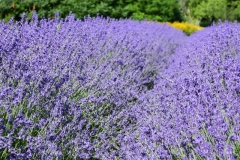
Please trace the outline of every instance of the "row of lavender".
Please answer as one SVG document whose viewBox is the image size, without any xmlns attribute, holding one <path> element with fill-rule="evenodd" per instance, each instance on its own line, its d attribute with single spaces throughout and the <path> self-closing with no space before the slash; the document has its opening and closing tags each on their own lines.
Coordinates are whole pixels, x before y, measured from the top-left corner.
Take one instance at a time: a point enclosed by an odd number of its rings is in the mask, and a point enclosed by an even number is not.
<svg viewBox="0 0 240 160">
<path fill-rule="evenodd" d="M 189 38 L 187 43 L 176 49 L 175 53 L 170 56 L 168 60 L 169 65 L 164 71 L 159 73 L 157 82 L 155 86 L 151 91 L 151 94 L 145 94 L 143 101 L 131 108 L 137 115 L 137 129 L 122 141 L 123 148 L 129 148 L 123 150 L 132 150 L 127 154 L 129 160 L 132 156 L 138 159 L 199 159 L 227 159 L 231 160 L 240 158 L 240 54 L 240 28 L 239 24 L 226 22 L 205 29 L 196 33 Z"/>
<path fill-rule="evenodd" d="M 108 153 L 114 155 L 112 150 L 116 150 L 117 139 L 113 138 L 120 134 L 124 134 L 125 130 L 135 124 L 135 117 L 129 111 L 130 107 L 139 99 L 140 94 L 145 92 L 152 88 L 157 73 L 165 68 L 166 57 L 179 45 L 177 40 L 181 37 L 185 38 L 184 34 L 164 25 L 153 24 L 144 22 L 140 23 L 129 20 L 116 21 L 112 19 L 93 18 L 86 18 L 85 21 L 75 20 L 73 14 L 65 19 L 60 19 L 56 16 L 54 20 L 38 20 L 36 13 L 29 24 L 24 18 L 18 23 L 11 22 L 5 23 L 1 22 L 0 40 L 1 66 L 0 92 L 1 116 L 1 132 L 0 143 L 2 155 L 6 157 L 45 159 L 52 159 L 56 157 L 88 158 L 95 155 L 100 158 Z"/>
<path fill-rule="evenodd" d="M 11 21 L 7 23 L 0 22 L 0 127 L 0 154 L 2 159 L 74 159 L 95 157 L 97 159 L 171 159 L 175 157 L 191 159 L 198 157 L 207 158 L 214 157 L 235 159 L 233 148 L 239 141 L 240 118 L 239 114 L 240 72 L 238 50 L 239 27 L 234 24 L 223 24 L 219 26 L 212 27 L 187 38 L 183 33 L 168 26 L 155 23 L 97 18 L 87 18 L 83 21 L 77 20 L 71 15 L 65 19 L 59 19 L 57 15 L 53 20 L 38 20 L 35 13 L 30 23 L 23 17 L 21 22 L 15 23 Z"/>
</svg>

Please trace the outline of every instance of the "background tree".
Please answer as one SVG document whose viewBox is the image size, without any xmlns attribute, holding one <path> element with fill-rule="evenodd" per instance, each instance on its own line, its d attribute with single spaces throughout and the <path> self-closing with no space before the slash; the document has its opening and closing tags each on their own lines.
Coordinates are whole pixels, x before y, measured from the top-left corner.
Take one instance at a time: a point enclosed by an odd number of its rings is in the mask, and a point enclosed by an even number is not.
<svg viewBox="0 0 240 160">
<path fill-rule="evenodd" d="M 189 2 L 189 7 L 192 8 L 191 11 L 192 16 L 196 18 L 201 20 L 200 25 L 205 26 L 209 25 L 211 23 L 220 19 L 222 20 L 226 20 L 227 18 L 227 0 L 195 0 Z"/>
<path fill-rule="evenodd" d="M 198 25 L 204 26 L 208 26 L 212 24 L 214 22 L 218 22 L 218 20 L 222 20 L 222 21 L 226 20 L 233 21 L 235 20 L 240 21 L 240 1 L 238 0 L 179 0 L 183 15 L 184 15 L 187 21 Z"/>
<path fill-rule="evenodd" d="M 22 1 L 16 0 L 3 0 L 5 1 L 0 1 L 0 18 L 6 20 L 4 21 L 8 21 L 13 15 L 15 20 L 20 20 L 21 18 L 22 13 L 25 12 L 27 17 L 29 18 L 31 17 L 34 10 L 35 10 L 38 12 L 38 16 L 41 18 L 46 17 L 52 17 L 57 10 L 58 12 L 58 9 L 61 4 L 61 0 L 47 0 L 43 1 L 37 0 L 20 0 Z"/>
<path fill-rule="evenodd" d="M 138 20 L 144 20 L 142 19 L 153 20 L 162 22 L 166 21 L 170 22 L 177 21 L 186 21 L 195 25 L 208 26 L 212 24 L 212 22 L 217 22 L 219 19 L 223 21 L 226 20 L 233 21 L 235 20 L 240 21 L 240 0 L 43 0 L 0 0 L 0 19 L 7 21 L 12 17 L 16 20 L 21 20 L 21 15 L 24 11 L 29 19 L 32 15 L 33 11 L 36 10 L 38 15 L 40 19 L 44 17 L 49 18 L 54 17 L 54 12 L 60 12 L 60 17 L 64 18 L 68 15 L 70 11 L 75 14 L 76 18 L 82 19 L 89 14 L 92 18 L 98 14 L 106 17 L 108 16 L 114 18 L 132 18 Z"/>
<path fill-rule="evenodd" d="M 124 8 L 124 13 L 126 13 L 128 17 L 131 17 L 138 20 L 146 19 L 149 20 L 154 20 L 164 22 L 162 21 L 167 21 L 171 22 L 176 21 L 182 21 L 183 19 L 182 14 L 181 16 L 180 6 L 178 0 L 150 0 L 152 1 L 146 0 L 120 0 L 119 6 L 123 6 Z"/>
<path fill-rule="evenodd" d="M 227 7 L 227 13 L 228 13 L 227 15 L 229 16 L 226 18 L 232 21 L 235 20 L 240 21 L 240 1 L 238 0 L 228 0 Z"/>
<path fill-rule="evenodd" d="M 94 16 L 98 14 L 106 17 L 108 16 L 114 18 L 131 18 L 139 20 L 146 19 L 150 20 L 163 21 L 171 21 L 169 22 L 178 21 L 184 20 L 181 14 L 180 7 L 178 0 L 116 0 L 54 0 L 20 0 L 5 0 L 0 2 L 0 18 L 8 21 L 13 15 L 15 20 L 19 20 L 21 18 L 21 14 L 24 12 L 26 13 L 27 17 L 31 17 L 33 10 L 37 11 L 39 18 L 47 17 L 45 18 L 53 17 L 55 12 L 60 12 L 60 16 L 63 18 L 67 16 L 71 10 L 75 15 L 76 17 L 82 19 L 87 15 Z"/>
</svg>

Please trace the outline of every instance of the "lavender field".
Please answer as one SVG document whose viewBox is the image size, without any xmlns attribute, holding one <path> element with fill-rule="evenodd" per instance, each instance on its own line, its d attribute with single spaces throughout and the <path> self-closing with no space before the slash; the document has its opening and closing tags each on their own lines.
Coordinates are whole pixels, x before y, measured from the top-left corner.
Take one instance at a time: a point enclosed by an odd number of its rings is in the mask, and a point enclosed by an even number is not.
<svg viewBox="0 0 240 160">
<path fill-rule="evenodd" d="M 50 160 L 73 160 L 77 159 L 104 160 L 159 160 L 235 160 L 240 159 L 240 25 L 236 23 L 225 22 L 209 27 L 197 32 L 190 36 L 165 24 L 154 22 L 126 20 L 120 20 L 98 17 L 94 18 L 88 17 L 83 21 L 77 19 L 71 14 L 63 20 L 56 14 L 54 19 L 45 19 L 39 20 L 36 13 L 29 22 L 23 14 L 21 22 L 0 22 L 0 159 L 7 160 L 25 160 L 29 159 Z"/>
</svg>

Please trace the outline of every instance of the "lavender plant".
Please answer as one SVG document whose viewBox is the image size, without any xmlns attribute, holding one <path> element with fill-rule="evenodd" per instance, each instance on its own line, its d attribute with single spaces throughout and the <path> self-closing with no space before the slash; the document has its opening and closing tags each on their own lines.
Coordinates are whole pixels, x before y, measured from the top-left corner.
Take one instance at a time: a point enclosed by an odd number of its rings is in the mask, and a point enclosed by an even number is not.
<svg viewBox="0 0 240 160">
<path fill-rule="evenodd" d="M 130 20 L 120 20 L 86 17 L 84 21 L 77 20 L 71 13 L 66 19 L 60 19 L 56 13 L 55 19 L 45 19 L 39 20 L 36 13 L 29 22 L 23 13 L 21 22 L 10 21 L 6 23 L 1 20 L 0 25 L 0 73 L 0 102 L 1 106 L 0 115 L 0 151 L 1 159 L 87 159 L 93 158 L 102 159 L 126 158 L 125 151 L 121 151 L 121 142 L 118 138 L 138 129 L 136 114 L 131 111 L 133 106 L 141 100 L 143 95 L 150 93 L 156 83 L 158 73 L 163 71 L 168 66 L 167 58 L 174 53 L 176 48 L 182 44 L 186 38 L 184 34 L 165 25 L 160 25 L 156 23 L 139 22 Z"/>
<path fill-rule="evenodd" d="M 0 22 L 0 76 L 0 159 L 236 159 L 240 157 L 239 145 L 240 141 L 239 89 L 240 75 L 239 37 L 240 29 L 238 24 L 225 22 L 225 23 L 204 29 L 187 38 L 183 33 L 164 24 L 160 25 L 154 22 L 126 20 L 105 19 L 101 17 L 92 18 L 87 16 L 84 21 L 76 19 L 71 13 L 66 19 L 60 19 L 57 13 L 54 19 L 46 19 L 38 20 L 36 12 L 29 22 L 23 13 L 21 22 Z"/>
<path fill-rule="evenodd" d="M 167 69 L 162 72 L 159 72 L 158 81 L 150 94 L 146 94 L 142 97 L 142 101 L 132 107 L 137 119 L 137 130 L 124 137 L 121 142 L 122 150 L 127 151 L 122 153 L 126 154 L 127 159 L 225 159 L 239 159 L 240 129 L 240 112 L 239 107 L 240 101 L 238 92 L 240 79 L 239 70 L 239 34 L 240 29 L 238 24 L 225 22 L 225 23 L 210 27 L 191 36 L 186 44 L 176 49 L 176 53 L 169 57 Z"/>
</svg>

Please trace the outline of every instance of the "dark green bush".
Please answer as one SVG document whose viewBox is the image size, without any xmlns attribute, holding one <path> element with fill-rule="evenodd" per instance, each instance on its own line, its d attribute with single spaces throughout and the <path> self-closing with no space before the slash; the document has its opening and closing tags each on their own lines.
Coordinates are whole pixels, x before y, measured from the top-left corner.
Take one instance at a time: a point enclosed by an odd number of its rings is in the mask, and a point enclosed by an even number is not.
<svg viewBox="0 0 240 160">
<path fill-rule="evenodd" d="M 60 17 L 64 18 L 68 15 L 71 10 L 73 14 L 75 14 L 76 18 L 82 19 L 89 14 L 92 18 L 98 14 L 105 17 L 109 16 L 110 17 L 119 19 L 120 18 L 132 18 L 138 20 L 149 19 L 147 20 L 166 21 L 172 22 L 175 21 L 181 21 L 182 17 L 180 12 L 180 8 L 178 0 L 123 0 L 86 0 L 44 0 L 46 1 L 38 0 L 5 0 L 0 2 L 0 19 L 7 21 L 12 17 L 16 20 L 20 20 L 23 12 L 25 12 L 27 17 L 30 18 L 32 15 L 34 10 L 36 10 L 40 19 L 44 17 L 46 18 L 50 18 L 54 17 L 54 12 L 60 12 Z"/>
</svg>

